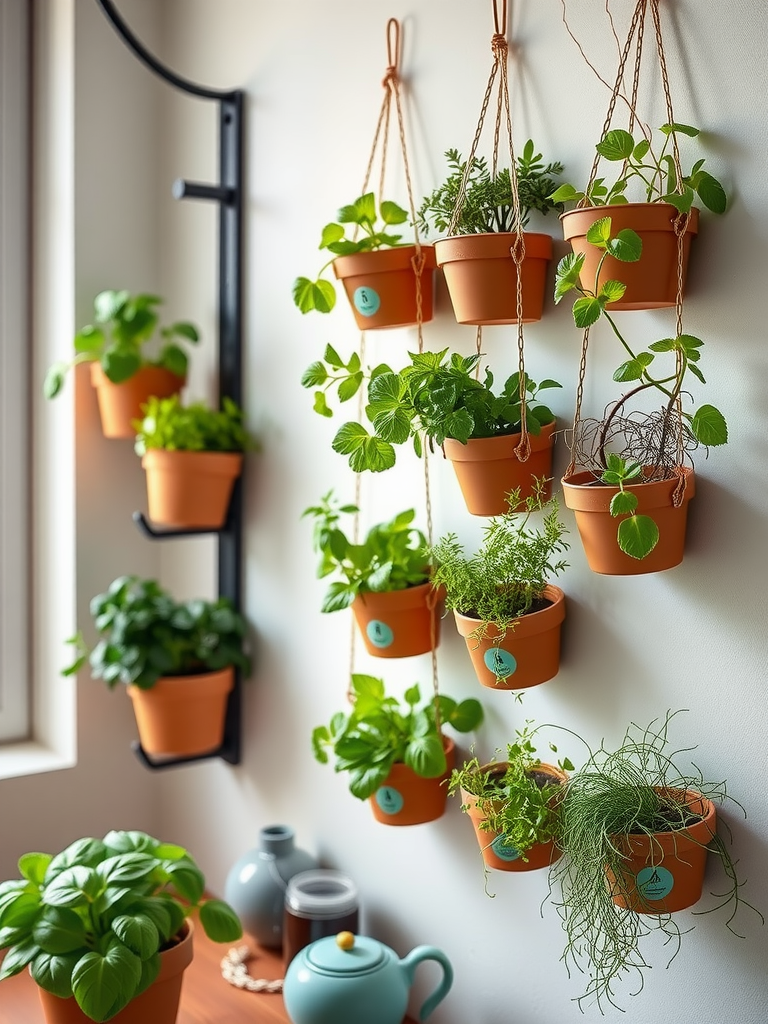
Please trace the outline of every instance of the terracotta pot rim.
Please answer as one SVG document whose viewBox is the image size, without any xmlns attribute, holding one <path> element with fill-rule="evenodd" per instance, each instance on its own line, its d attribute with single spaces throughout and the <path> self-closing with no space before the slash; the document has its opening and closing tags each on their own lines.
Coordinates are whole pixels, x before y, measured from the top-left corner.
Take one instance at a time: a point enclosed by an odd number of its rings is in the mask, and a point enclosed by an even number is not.
<svg viewBox="0 0 768 1024">
<path fill-rule="evenodd" d="M 566 507 L 580 511 L 609 513 L 610 498 L 619 491 L 619 486 L 597 483 L 591 470 L 577 472 L 563 477 L 561 481 Z M 667 507 L 671 505 L 671 495 L 677 484 L 679 477 L 674 476 L 661 480 L 625 484 L 625 490 L 637 495 L 639 500 L 638 511 L 646 511 L 655 508 Z M 695 470 L 689 467 L 682 467 L 687 482 L 682 500 L 688 503 L 695 495 Z"/>
<path fill-rule="evenodd" d="M 141 365 L 137 371 L 124 381 L 115 384 L 106 375 L 99 361 L 94 359 L 90 364 L 91 382 L 94 387 L 107 386 L 119 387 L 132 381 L 141 375 L 145 376 L 152 372 L 167 376 L 179 381 L 179 388 L 183 387 L 186 382 L 186 376 L 177 374 L 165 367 L 149 363 Z"/>
<path fill-rule="evenodd" d="M 552 777 L 555 782 L 563 784 L 569 780 L 568 774 L 556 766 L 542 761 L 540 764 L 531 769 L 531 771 L 540 771 Z M 477 770 L 478 774 L 488 772 L 494 775 L 502 775 L 509 763 L 505 761 L 492 761 L 480 766 Z M 462 803 L 467 803 L 474 809 L 482 798 L 470 793 L 461 786 Z"/>
<path fill-rule="evenodd" d="M 423 604 L 427 598 L 429 592 L 436 589 L 429 579 L 423 583 L 396 590 L 378 591 L 362 591 L 356 595 L 355 601 L 370 608 L 399 606 L 404 607 L 418 606 Z M 439 600 L 440 595 L 438 594 L 435 601 Z"/>
<path fill-rule="evenodd" d="M 560 214 L 559 218 L 564 227 L 569 220 L 575 221 L 586 215 L 592 221 L 624 212 L 628 214 L 643 212 L 648 218 L 659 222 L 659 227 L 649 226 L 648 230 L 671 230 L 672 221 L 679 215 L 675 207 L 661 200 L 653 202 L 640 202 L 578 207 Z M 690 218 L 687 226 L 686 233 L 697 233 L 700 209 L 694 206 L 691 210 Z M 572 235 L 582 234 L 584 232 L 573 230 Z M 646 230 L 645 226 L 641 226 L 640 230 Z"/>
<path fill-rule="evenodd" d="M 484 438 L 470 438 L 466 444 L 452 438 L 446 438 L 442 446 L 445 457 L 454 462 L 494 461 L 511 458 L 516 458 L 514 450 L 520 442 L 522 435 L 520 431 L 516 433 L 500 434 Z M 532 452 L 544 450 L 554 445 L 554 437 L 557 427 L 556 419 L 550 423 L 542 426 L 539 435 L 528 434 Z"/>
<path fill-rule="evenodd" d="M 180 685 L 187 689 L 195 687 L 204 688 L 212 687 L 228 692 L 234 687 L 234 666 L 230 666 L 217 670 L 209 670 L 191 674 L 161 676 L 153 686 L 145 689 L 129 683 L 126 687 L 129 696 L 134 700 L 134 695 L 138 695 L 150 693 L 160 687 L 164 690 L 171 690 Z M 181 700 L 187 700 L 187 696 L 179 692 L 176 696 Z"/>
<path fill-rule="evenodd" d="M 149 448 L 141 458 L 141 466 L 146 469 L 169 469 L 174 465 L 181 467 L 186 463 L 185 470 L 212 473 L 217 475 L 238 476 L 241 471 L 245 453 L 236 451 L 204 451 L 172 450 L 161 448 Z M 196 467 L 191 466 L 196 463 Z"/>
<path fill-rule="evenodd" d="M 435 252 L 438 267 L 450 262 L 457 262 L 469 259 L 495 259 L 512 260 L 510 248 L 518 236 L 516 232 L 480 232 L 468 234 L 448 236 L 435 242 Z M 552 236 L 541 232 L 529 232 L 523 231 L 525 243 L 525 259 L 537 259 L 548 260 L 552 258 L 553 245 Z"/>
<path fill-rule="evenodd" d="M 547 584 L 542 595 L 551 602 L 548 606 L 537 611 L 528 613 L 515 620 L 517 624 L 507 630 L 507 637 L 512 640 L 523 636 L 534 635 L 548 630 L 565 620 L 565 595 L 562 589 L 552 584 Z M 483 620 L 465 615 L 454 608 L 454 613 L 459 633 L 466 638 L 479 627 Z M 492 641 L 498 634 L 497 627 L 491 621 L 485 640 Z"/>
<path fill-rule="evenodd" d="M 627 847 L 629 856 L 650 848 L 665 849 L 665 853 L 679 846 L 681 840 L 704 848 L 715 838 L 716 805 L 712 800 L 695 790 L 668 789 L 664 791 L 658 787 L 653 787 L 656 792 L 664 792 L 670 795 L 685 795 L 685 805 L 692 808 L 694 814 L 701 814 L 701 819 L 678 829 L 661 831 L 650 834 L 642 833 L 619 833 L 612 837 L 618 846 Z"/>
<path fill-rule="evenodd" d="M 360 253 L 355 253 L 336 257 L 332 264 L 335 276 L 338 280 L 366 273 L 385 273 L 412 269 L 411 260 L 416 250 L 416 245 L 411 243 L 403 245 Z M 421 243 L 420 247 L 425 260 L 423 274 L 437 268 L 434 245 Z"/>
</svg>

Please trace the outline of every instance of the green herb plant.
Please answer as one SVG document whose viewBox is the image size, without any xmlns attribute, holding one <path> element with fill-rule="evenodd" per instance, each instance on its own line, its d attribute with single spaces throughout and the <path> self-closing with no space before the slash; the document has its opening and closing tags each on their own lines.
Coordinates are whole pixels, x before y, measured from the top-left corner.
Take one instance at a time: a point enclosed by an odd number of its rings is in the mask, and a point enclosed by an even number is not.
<svg viewBox="0 0 768 1024">
<path fill-rule="evenodd" d="M 81 327 L 74 339 L 75 357 L 69 362 L 57 362 L 48 369 L 44 384 L 44 393 L 47 398 L 53 398 L 61 391 L 67 371 L 80 363 L 99 361 L 106 376 L 112 383 L 119 384 L 131 378 L 144 366 L 162 367 L 181 377 L 186 375 L 188 363 L 187 354 L 177 341 L 196 343 L 200 339 L 197 327 L 187 321 L 179 321 L 161 328 L 159 332 L 164 344 L 155 358 L 148 358 L 144 347 L 153 340 L 159 319 L 157 308 L 163 301 L 159 296 L 144 293 L 132 295 L 127 291 L 106 290 L 98 294 L 94 301 L 94 323 Z"/>
<path fill-rule="evenodd" d="M 697 196 L 706 208 L 717 214 L 723 213 L 727 205 L 726 194 L 720 182 L 703 169 L 704 159 L 696 160 L 689 174 L 684 174 L 679 182 L 673 156 L 669 151 L 670 144 L 679 135 L 695 138 L 701 133 L 698 128 L 678 123 L 666 123 L 659 130 L 665 139 L 657 155 L 652 148 L 650 134 L 636 141 L 628 131 L 621 129 L 609 130 L 595 148 L 606 161 L 622 164 L 619 176 L 612 184 L 606 184 L 605 178 L 597 178 L 586 192 L 577 190 L 572 184 L 564 184 L 554 191 L 549 198 L 553 203 L 580 202 L 584 200 L 592 206 L 627 204 L 626 189 L 634 180 L 641 188 L 646 202 L 667 202 L 683 214 L 690 211 Z"/>
<path fill-rule="evenodd" d="M 481 355 L 463 357 L 446 349 L 439 352 L 409 353 L 411 363 L 396 373 L 386 364 L 379 364 L 365 376 L 355 355 L 346 365 L 332 347 L 327 346 L 324 361 L 316 361 L 306 370 L 302 380 L 303 386 L 321 388 L 315 395 L 315 410 L 326 416 L 332 415 L 326 399 L 326 391 L 335 386 L 340 402 L 348 401 L 368 379 L 365 414 L 373 428 L 373 434 L 360 422 L 347 422 L 340 427 L 332 443 L 334 450 L 349 457 L 349 465 L 356 472 L 380 472 L 391 468 L 396 462 L 395 446 L 411 440 L 416 453 L 420 458 L 427 444 L 431 452 L 449 437 L 465 444 L 472 438 L 483 438 L 518 433 L 521 427 L 519 375 L 516 371 L 506 381 L 498 394 L 493 392 L 494 376 L 488 367 L 482 381 L 473 375 Z M 550 378 L 538 384 L 525 375 L 527 431 L 534 436 L 539 434 L 542 426 L 554 422 L 553 412 L 537 399 L 540 392 L 562 386 Z"/>
<path fill-rule="evenodd" d="M 562 782 L 541 766 L 534 744 L 537 731 L 528 720 L 522 729 L 516 731 L 514 741 L 506 745 L 506 751 L 498 750 L 498 759 L 481 766 L 478 758 L 474 757 L 452 772 L 449 782 L 449 796 L 462 790 L 476 798 L 478 808 L 484 817 L 479 829 L 499 837 L 504 846 L 514 848 L 525 862 L 531 849 L 536 844 L 550 842 L 558 837 L 558 812 L 556 798 L 562 788 Z M 562 772 L 572 771 L 574 766 L 567 757 L 556 762 Z M 470 807 L 464 803 L 462 810 L 466 812 Z M 557 748 L 550 743 L 550 749 L 557 753 Z"/>
<path fill-rule="evenodd" d="M 654 720 L 646 728 L 631 724 L 618 748 L 611 750 L 602 742 L 565 786 L 559 809 L 559 845 L 565 855 L 552 866 L 550 879 L 561 890 L 556 904 L 567 938 L 562 961 L 588 975 L 587 989 L 577 1002 L 594 999 L 602 1012 L 607 1003 L 615 1006 L 616 985 L 628 975 L 636 975 L 641 990 L 648 965 L 640 950 L 641 941 L 654 931 L 662 932 L 673 951 L 670 964 L 680 947 L 683 932 L 671 913 L 640 913 L 618 907 L 611 896 L 627 877 L 618 836 L 679 832 L 697 819 L 682 796 L 690 790 L 720 804 L 727 798 L 726 782 L 706 780 L 696 766 L 682 767 L 677 762 L 684 751 L 670 749 L 669 726 L 677 712 L 668 712 L 663 720 Z M 720 834 L 713 834 L 706 847 L 719 860 L 729 884 L 713 911 L 730 906 L 729 929 L 741 904 L 752 907 L 739 896 L 741 887 L 728 846 Z M 607 883 L 606 870 L 617 880 L 613 888 Z"/>
<path fill-rule="evenodd" d="M 76 650 L 76 661 L 62 672 L 72 676 L 88 661 L 93 678 L 102 679 L 111 690 L 119 683 L 131 684 L 141 689 L 150 689 L 163 676 L 186 675 L 220 670 L 234 665 L 247 674 L 251 664 L 245 652 L 246 623 L 227 598 L 222 597 L 213 602 L 199 599 L 179 603 L 154 580 L 143 580 L 136 576 L 122 576 L 113 581 L 108 590 L 92 599 L 90 610 L 100 640 L 90 649 L 80 632 L 69 640 Z"/>
<path fill-rule="evenodd" d="M 601 268 L 609 255 L 624 263 L 636 262 L 642 255 L 642 240 L 632 229 L 622 229 L 613 235 L 611 217 L 603 217 L 590 226 L 586 236 L 588 243 L 602 251 L 591 290 L 582 285 L 580 275 L 584 262 L 584 254 L 569 253 L 559 261 L 556 276 L 555 303 L 573 290 L 579 294 L 573 305 L 574 324 L 581 329 L 591 327 L 602 317 L 609 325 L 626 356 L 613 375 L 614 381 L 633 385 L 622 397 L 610 406 L 598 432 L 595 455 L 598 466 L 596 475 L 603 483 L 620 487 L 611 504 L 611 515 L 621 517 L 616 538 L 622 551 L 639 560 L 649 555 L 658 541 L 658 529 L 653 519 L 636 513 L 638 498 L 633 492 L 624 490 L 624 483 L 669 477 L 673 471 L 668 468 L 670 448 L 675 454 L 679 430 L 683 430 L 690 445 L 720 446 L 728 441 L 728 428 L 722 413 L 712 405 L 704 404 L 693 413 L 682 410 L 682 425 L 677 416 L 678 401 L 691 396 L 686 387 L 689 375 L 706 384 L 699 364 L 703 342 L 693 335 L 683 334 L 653 342 L 644 350 L 637 350 L 628 342 L 607 306 L 624 295 L 625 284 L 615 279 L 599 283 Z M 608 446 L 621 431 L 621 415 L 627 403 L 646 392 L 662 395 L 662 412 L 648 419 L 647 430 L 640 432 L 648 440 L 640 445 L 641 459 L 629 452 L 611 453 Z M 657 374 L 655 364 L 656 356 L 669 354 L 673 361 L 671 366 Z"/>
<path fill-rule="evenodd" d="M 520 617 L 541 607 L 547 583 L 567 568 L 567 562 L 556 557 L 569 549 L 564 539 L 567 529 L 559 518 L 559 505 L 556 498 L 545 499 L 543 494 L 544 480 L 537 480 L 534 494 L 522 501 L 519 489 L 509 494 L 510 511 L 490 519 L 484 528 L 482 545 L 474 555 L 467 555 L 456 535 L 451 533 L 437 541 L 429 553 L 434 562 L 433 585 L 445 588 L 445 606 L 466 616 L 478 619 L 478 626 L 472 635 L 478 643 L 487 635 L 490 625 L 497 627 L 499 643 Z M 543 512 L 540 523 L 535 523 L 533 516 Z"/>
<path fill-rule="evenodd" d="M 394 202 L 385 200 L 381 202 L 377 211 L 374 193 L 370 192 L 359 197 L 351 204 L 342 207 L 337 213 L 337 222 L 331 222 L 323 228 L 319 249 L 329 251 L 333 256 L 321 269 L 317 279 L 313 281 L 306 277 L 298 277 L 293 284 L 293 296 L 295 304 L 303 314 L 314 310 L 324 313 L 330 312 L 335 306 L 336 294 L 333 283 L 322 276 L 336 257 L 373 251 L 388 247 L 395 247 L 406 244 L 401 241 L 402 235 L 388 233 L 390 227 L 406 222 L 408 213 Z M 353 237 L 347 237 L 347 225 L 353 226 Z"/>
<path fill-rule="evenodd" d="M 81 838 L 56 855 L 37 852 L 23 854 L 18 863 L 21 879 L 0 883 L 0 950 L 8 949 L 0 968 L 0 982 L 21 972 L 26 966 L 38 986 L 63 1000 L 72 997 L 88 1019 L 99 1022 L 110 1020 L 155 981 L 160 970 L 160 952 L 182 937 L 185 919 L 195 910 L 207 936 L 218 943 L 239 940 L 243 931 L 235 912 L 223 901 L 204 898 L 205 883 L 203 874 L 187 850 L 136 831 L 110 831 L 103 839 Z"/>
<path fill-rule="evenodd" d="M 242 452 L 256 448 L 255 439 L 250 435 L 243 423 L 244 413 L 232 399 L 224 396 L 221 409 L 211 409 L 203 402 L 197 402 L 184 406 L 179 396 L 175 395 L 168 398 L 151 397 L 142 407 L 144 418 L 133 423 L 137 431 L 135 446 L 136 454 L 143 455 L 150 449 L 186 451 Z"/>
<path fill-rule="evenodd" d="M 492 174 L 484 157 L 474 157 L 466 180 L 463 198 L 455 230 L 456 234 L 511 232 L 517 228 L 509 168 L 504 168 Z M 533 140 L 528 140 L 517 160 L 517 180 L 521 227 L 526 226 L 534 209 L 545 216 L 550 210 L 563 208 L 551 195 L 556 185 L 554 177 L 562 174 L 563 166 L 558 162 L 544 164 L 540 153 L 536 152 Z M 426 234 L 432 229 L 438 233 L 449 231 L 460 196 L 467 163 L 455 148 L 445 153 L 450 173 L 441 185 L 425 198 L 417 214 L 418 227 Z"/>
<path fill-rule="evenodd" d="M 358 507 L 352 504 L 339 504 L 330 490 L 317 504 L 304 510 L 303 517 L 314 517 L 313 546 L 320 557 L 316 576 L 322 579 L 334 574 L 341 577 L 330 584 L 321 607 L 321 612 L 332 612 L 349 607 L 360 593 L 402 590 L 428 582 L 430 577 L 426 538 L 422 532 L 411 525 L 415 517 L 415 510 L 403 511 L 387 522 L 372 526 L 362 543 L 352 543 L 339 525 L 341 517 L 358 513 Z"/>
<path fill-rule="evenodd" d="M 350 711 L 336 713 L 328 726 L 319 726 L 313 731 L 312 744 L 315 757 L 321 764 L 327 764 L 331 752 L 335 761 L 335 772 L 350 772 L 349 788 L 352 795 L 362 800 L 369 798 L 381 786 L 395 763 L 404 763 L 418 775 L 427 778 L 436 778 L 448 772 L 442 733 L 437 723 L 437 708 L 441 726 L 448 725 L 460 732 L 470 732 L 482 723 L 483 711 L 480 702 L 473 698 L 458 702 L 442 694 L 422 704 L 418 683 L 407 689 L 402 702 L 386 694 L 383 679 L 355 673 L 352 677 L 353 702 Z"/>
</svg>

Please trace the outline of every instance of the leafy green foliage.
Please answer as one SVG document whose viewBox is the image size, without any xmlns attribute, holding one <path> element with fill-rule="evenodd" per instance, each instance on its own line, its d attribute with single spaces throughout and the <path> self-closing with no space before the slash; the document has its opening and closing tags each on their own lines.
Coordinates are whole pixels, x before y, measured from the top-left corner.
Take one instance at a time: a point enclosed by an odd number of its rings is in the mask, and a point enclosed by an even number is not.
<svg viewBox="0 0 768 1024">
<path fill-rule="evenodd" d="M 426 441 L 432 451 L 449 437 L 465 444 L 471 438 L 482 438 L 518 433 L 521 428 L 520 376 L 517 371 L 507 378 L 499 394 L 494 394 L 494 375 L 488 367 L 482 381 L 473 375 L 481 356 L 463 357 L 446 349 L 439 352 L 409 353 L 411 364 L 396 372 L 386 364 L 380 364 L 364 375 L 357 355 L 345 363 L 332 347 L 327 346 L 324 360 L 313 363 L 305 372 L 302 382 L 305 387 L 322 387 L 315 395 L 315 410 L 326 416 L 332 415 L 325 394 L 330 387 L 337 386 L 340 400 L 347 401 L 368 380 L 365 414 L 373 428 L 373 434 L 361 423 L 347 422 L 339 429 L 332 444 L 335 451 L 350 456 L 349 464 L 356 471 L 380 472 L 394 466 L 396 459 L 394 446 L 412 440 L 417 455 L 421 455 Z M 537 436 L 542 426 L 554 422 L 553 412 L 537 399 L 540 392 L 562 386 L 550 378 L 537 384 L 526 374 L 525 381 L 527 428 L 530 434 Z"/>
<path fill-rule="evenodd" d="M 481 232 L 510 232 L 517 228 L 509 169 L 505 168 L 492 175 L 484 158 L 474 157 L 466 182 L 462 206 L 456 227 L 456 234 L 469 234 Z M 528 140 L 521 155 L 517 157 L 517 175 L 522 227 L 526 225 L 533 209 L 545 214 L 554 209 L 563 209 L 551 196 L 556 184 L 553 177 L 562 174 L 563 165 L 556 161 L 545 165 L 532 140 Z M 427 234 L 431 228 L 441 234 L 449 229 L 461 192 L 461 186 L 467 164 L 456 149 L 445 152 L 450 172 L 445 181 L 424 200 L 417 214 L 418 227 Z"/>
<path fill-rule="evenodd" d="M 578 1000 L 594 999 L 602 1010 L 606 1001 L 615 1006 L 615 985 L 627 975 L 634 972 L 642 988 L 644 970 L 650 966 L 640 952 L 640 941 L 654 930 L 662 931 L 675 956 L 683 934 L 674 917 L 649 904 L 647 915 L 617 908 L 612 895 L 631 883 L 622 856 L 621 837 L 680 832 L 695 819 L 681 795 L 690 790 L 718 803 L 727 797 L 725 782 L 707 782 L 693 763 L 688 770 L 678 765 L 680 751 L 669 750 L 669 724 L 678 712 L 667 713 L 663 721 L 656 720 L 643 728 L 631 724 L 618 748 L 610 751 L 603 742 L 566 784 L 560 806 L 558 843 L 565 855 L 552 867 L 551 878 L 561 889 L 560 901 L 556 903 L 567 936 L 563 960 L 589 977 L 586 993 Z M 721 836 L 713 834 L 707 848 L 720 860 L 731 889 L 719 895 L 718 909 L 732 903 L 728 928 L 741 903 L 735 865 Z M 616 881 L 610 887 L 606 880 L 606 867 Z"/>
<path fill-rule="evenodd" d="M 198 909 L 203 930 L 215 942 L 233 942 L 242 936 L 242 928 L 234 910 L 221 900 L 204 900 L 204 876 L 188 851 L 176 845 L 164 844 L 142 832 L 112 832 L 100 840 L 82 838 L 54 857 L 44 853 L 27 853 L 18 864 L 24 879 L 0 883 L 0 949 L 8 949 L 0 969 L 0 981 L 19 973 L 26 965 L 37 984 L 63 999 L 73 996 L 86 1017 L 97 1022 L 108 1021 L 154 981 L 160 969 L 160 952 L 180 936 L 185 918 Z"/>
<path fill-rule="evenodd" d="M 100 639 L 91 651 L 80 632 L 70 640 L 78 652 L 75 662 L 63 671 L 64 676 L 74 674 L 88 661 L 94 678 L 102 679 L 111 690 L 119 683 L 132 684 L 142 689 L 149 689 L 163 676 L 183 675 L 220 670 L 231 665 L 239 667 L 246 674 L 250 669 L 250 662 L 244 651 L 246 623 L 226 597 L 212 602 L 199 599 L 178 603 L 153 580 L 142 580 L 136 576 L 122 576 L 113 581 L 108 590 L 92 599 L 90 611 Z"/>
<path fill-rule="evenodd" d="M 637 513 L 638 499 L 635 493 L 625 490 L 624 484 L 632 481 L 643 482 L 642 466 L 634 460 L 626 460 L 613 453 L 608 455 L 606 469 L 601 478 L 602 482 L 608 485 L 620 487 L 610 502 L 610 512 L 613 517 L 624 517 L 619 524 L 617 538 L 620 549 L 628 555 L 639 560 L 647 556 L 655 548 L 659 538 L 659 531 L 656 523 L 651 517 Z"/>
<path fill-rule="evenodd" d="M 545 501 L 542 495 L 543 481 L 539 481 L 536 493 L 521 502 L 519 489 L 509 495 L 510 510 L 502 515 L 491 518 L 483 530 L 483 543 L 475 554 L 467 556 L 455 533 L 439 539 L 430 552 L 434 561 L 433 584 L 445 588 L 446 607 L 479 620 L 477 635 L 481 639 L 490 623 L 495 624 L 502 635 L 542 599 L 547 583 L 567 567 L 566 561 L 556 559 L 556 555 L 569 550 L 564 538 L 567 531 L 559 516 L 559 507 L 556 497 Z M 533 514 L 544 512 L 540 525 L 533 525 Z"/>
<path fill-rule="evenodd" d="M 315 757 L 322 765 L 329 762 L 329 751 L 335 757 L 335 772 L 350 772 L 350 792 L 360 800 L 367 799 L 381 786 L 395 763 L 404 763 L 418 775 L 427 778 L 438 778 L 447 771 L 443 737 L 437 722 L 438 711 L 441 726 L 448 725 L 461 732 L 472 731 L 482 722 L 483 714 L 481 703 L 473 698 L 458 702 L 442 694 L 420 707 L 421 693 L 417 683 L 405 692 L 402 704 L 395 698 L 386 695 L 383 679 L 355 673 L 352 677 L 353 704 L 350 711 L 335 713 L 328 727 L 320 726 L 313 731 L 312 744 Z"/>
<path fill-rule="evenodd" d="M 181 377 L 186 376 L 188 361 L 187 354 L 177 341 L 196 343 L 200 339 L 197 327 L 184 320 L 161 328 L 160 335 L 165 343 L 155 359 L 148 358 L 143 347 L 152 340 L 159 320 L 156 308 L 163 300 L 157 296 L 143 293 L 133 296 L 127 291 L 106 290 L 98 294 L 94 301 L 95 322 L 80 329 L 74 339 L 75 357 L 69 363 L 59 362 L 49 367 L 43 387 L 46 398 L 53 398 L 60 392 L 69 369 L 82 362 L 99 361 L 106 376 L 114 383 L 123 383 L 145 366 L 160 366 Z"/>
<path fill-rule="evenodd" d="M 628 131 L 621 129 L 610 130 L 596 146 L 597 152 L 609 162 L 621 163 L 620 176 L 610 185 L 605 183 L 605 178 L 597 178 L 587 192 L 580 191 L 570 184 L 561 185 L 549 198 L 554 203 L 578 202 L 585 200 L 592 206 L 627 204 L 626 191 L 633 179 L 642 187 L 645 202 L 662 201 L 671 204 L 682 214 L 690 211 L 697 195 L 706 208 L 717 214 L 725 212 L 727 200 L 723 187 L 713 176 L 703 169 L 704 160 L 700 158 L 678 183 L 674 159 L 669 151 L 670 141 L 678 135 L 694 138 L 700 134 L 698 128 L 677 123 L 662 125 L 659 130 L 664 137 L 662 147 L 657 156 L 653 151 L 650 140 L 644 137 L 637 142 Z"/>
<path fill-rule="evenodd" d="M 144 418 L 133 423 L 137 431 L 135 449 L 138 455 L 144 455 L 148 449 L 162 449 L 174 451 L 242 452 L 256 448 L 256 442 L 243 425 L 244 413 L 232 399 L 224 396 L 222 410 L 211 409 L 202 401 L 183 406 L 179 395 L 166 398 L 151 397 L 142 407 Z"/>
<path fill-rule="evenodd" d="M 329 223 L 323 228 L 319 249 L 329 251 L 334 257 L 322 266 L 316 281 L 302 276 L 294 280 L 293 291 L 294 303 L 303 314 L 313 310 L 324 313 L 330 312 L 335 306 L 336 296 L 333 284 L 321 276 L 335 257 L 373 251 L 383 248 L 404 245 L 401 234 L 391 234 L 388 228 L 404 223 L 408 216 L 407 212 L 392 201 L 382 200 L 377 213 L 374 193 L 370 192 L 357 198 L 354 202 L 341 208 L 337 213 L 338 222 Z M 347 237 L 347 225 L 353 226 L 353 237 Z M 359 232 L 361 237 L 354 237 Z"/>
<path fill-rule="evenodd" d="M 334 574 L 342 578 L 331 583 L 320 608 L 324 613 L 348 608 L 359 593 L 395 591 L 429 582 L 429 560 L 426 553 L 426 539 L 423 533 L 411 525 L 415 517 L 414 509 L 401 512 L 389 521 L 371 527 L 362 543 L 351 542 L 338 524 L 342 516 L 358 513 L 358 508 L 352 504 L 339 505 L 331 490 L 321 498 L 319 505 L 308 507 L 302 515 L 314 517 L 313 546 L 320 558 L 317 569 L 317 577 L 322 579 Z"/>
<path fill-rule="evenodd" d="M 484 816 L 479 829 L 503 837 L 503 842 L 517 850 L 523 860 L 528 861 L 527 855 L 533 845 L 550 841 L 558 837 L 558 819 L 556 798 L 561 789 L 561 781 L 543 770 L 534 745 L 536 729 L 531 728 L 532 723 L 528 720 L 522 729 L 516 731 L 515 740 L 507 745 L 505 760 L 497 760 L 481 766 L 476 756 L 453 771 L 449 783 L 449 796 L 462 790 L 476 798 L 478 808 Z M 566 758 L 557 763 L 562 771 L 573 771 L 573 764 Z M 463 804 L 462 811 L 468 811 L 469 805 Z"/>
</svg>

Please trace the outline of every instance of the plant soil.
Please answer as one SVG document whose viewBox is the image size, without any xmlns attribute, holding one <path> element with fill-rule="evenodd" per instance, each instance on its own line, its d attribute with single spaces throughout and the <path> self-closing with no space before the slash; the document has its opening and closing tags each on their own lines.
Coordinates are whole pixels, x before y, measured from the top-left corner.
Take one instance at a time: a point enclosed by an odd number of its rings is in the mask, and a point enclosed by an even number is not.
<svg viewBox="0 0 768 1024">
<path fill-rule="evenodd" d="M 539 612 L 551 606 L 554 602 L 551 601 L 545 598 L 539 598 L 533 600 L 531 607 L 523 614 L 527 615 Z M 482 617 L 478 615 L 476 611 L 472 610 L 462 610 L 461 614 L 468 618 L 477 619 L 478 621 L 482 621 Z"/>
</svg>

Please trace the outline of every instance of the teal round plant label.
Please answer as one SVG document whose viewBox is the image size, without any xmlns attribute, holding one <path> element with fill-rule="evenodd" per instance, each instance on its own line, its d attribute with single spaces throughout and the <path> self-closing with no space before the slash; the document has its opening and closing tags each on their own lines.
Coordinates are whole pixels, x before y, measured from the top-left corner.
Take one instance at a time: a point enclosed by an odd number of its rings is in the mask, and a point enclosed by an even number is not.
<svg viewBox="0 0 768 1024">
<path fill-rule="evenodd" d="M 497 836 L 493 841 L 491 845 L 492 851 L 499 859 L 510 862 L 520 858 L 520 853 L 518 849 L 506 842 L 503 836 Z"/>
<path fill-rule="evenodd" d="M 355 291 L 353 297 L 353 303 L 355 308 L 362 316 L 369 317 L 374 315 L 379 311 L 381 303 L 380 297 L 376 291 L 368 287 L 358 287 Z"/>
<path fill-rule="evenodd" d="M 665 868 L 660 866 L 656 867 L 650 866 L 642 869 L 636 876 L 636 882 L 637 890 L 643 898 L 651 901 L 663 899 L 671 892 L 674 884 L 674 878 L 671 872 Z"/>
<path fill-rule="evenodd" d="M 512 654 L 497 647 L 492 647 L 484 654 L 484 662 L 487 668 L 498 678 L 506 678 L 514 673 L 517 667 L 517 662 Z"/>
<path fill-rule="evenodd" d="M 404 805 L 404 799 L 401 793 L 397 790 L 389 786 L 382 786 L 375 792 L 375 799 L 382 812 L 389 815 L 394 815 L 400 812 Z"/>
<path fill-rule="evenodd" d="M 371 644 L 376 648 L 383 649 L 391 646 L 394 641 L 394 634 L 392 629 L 385 623 L 379 620 L 371 620 L 366 627 L 366 635 Z"/>
</svg>

